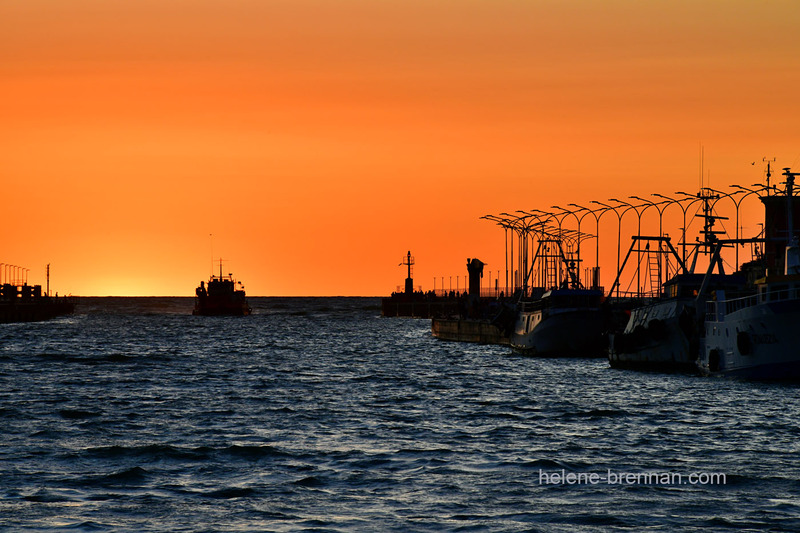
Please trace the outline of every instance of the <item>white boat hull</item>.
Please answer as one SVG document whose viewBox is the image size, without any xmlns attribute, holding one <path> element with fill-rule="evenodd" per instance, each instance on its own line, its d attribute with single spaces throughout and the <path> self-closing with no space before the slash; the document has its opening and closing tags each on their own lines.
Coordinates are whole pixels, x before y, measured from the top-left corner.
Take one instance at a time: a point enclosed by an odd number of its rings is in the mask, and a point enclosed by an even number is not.
<svg viewBox="0 0 800 533">
<path fill-rule="evenodd" d="M 706 319 L 704 349 L 699 365 L 701 372 L 710 375 L 720 375 L 744 379 L 761 380 L 800 380 L 800 311 L 800 299 L 788 299 L 781 301 L 765 301 L 726 313 L 726 302 L 713 302 L 708 306 L 713 310 Z"/>
</svg>

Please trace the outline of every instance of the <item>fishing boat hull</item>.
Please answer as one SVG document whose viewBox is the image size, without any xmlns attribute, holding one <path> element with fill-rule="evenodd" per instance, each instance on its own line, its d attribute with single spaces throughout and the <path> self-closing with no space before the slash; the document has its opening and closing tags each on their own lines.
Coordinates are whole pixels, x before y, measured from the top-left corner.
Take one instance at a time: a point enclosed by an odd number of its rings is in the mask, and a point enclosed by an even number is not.
<svg viewBox="0 0 800 533">
<path fill-rule="evenodd" d="M 705 328 L 705 344 L 703 354 L 698 364 L 701 372 L 707 375 L 715 375 L 750 380 L 800 380 L 800 351 L 797 344 L 800 339 L 800 301 L 797 289 L 784 292 L 783 298 L 770 301 L 766 299 L 768 293 L 733 300 L 709 302 Z"/>
<path fill-rule="evenodd" d="M 610 336 L 608 353 L 609 363 L 612 368 L 675 372 L 696 372 L 699 347 L 694 317 L 696 316 L 693 299 L 670 299 L 634 309 L 624 331 Z"/>
<path fill-rule="evenodd" d="M 603 333 L 605 322 L 599 309 L 597 310 L 574 310 L 548 314 L 542 311 L 524 312 L 520 314 L 510 339 L 510 344 L 513 351 L 524 355 L 544 357 L 602 357 L 606 346 Z"/>
<path fill-rule="evenodd" d="M 601 357 L 605 354 L 606 340 L 604 333 L 608 328 L 608 318 L 603 302 L 603 292 L 598 290 L 574 289 L 556 289 L 544 293 L 540 299 L 520 304 L 515 324 L 510 336 L 510 345 L 513 351 L 520 354 L 543 357 Z"/>
</svg>

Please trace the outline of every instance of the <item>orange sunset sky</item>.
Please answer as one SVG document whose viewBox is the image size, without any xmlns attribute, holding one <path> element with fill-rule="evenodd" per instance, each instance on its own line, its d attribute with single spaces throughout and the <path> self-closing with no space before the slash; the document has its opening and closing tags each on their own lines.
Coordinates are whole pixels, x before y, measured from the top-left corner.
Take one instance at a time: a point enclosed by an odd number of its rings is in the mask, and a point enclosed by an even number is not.
<svg viewBox="0 0 800 533">
<path fill-rule="evenodd" d="M 208 278 L 212 254 L 227 260 L 225 270 L 244 282 L 249 295 L 386 295 L 403 283 L 404 269 L 398 265 L 408 249 L 416 256 L 415 284 L 430 289 L 465 273 L 466 257 L 480 257 L 494 277 L 503 266 L 503 231 L 479 216 L 508 211 L 698 189 L 700 149 L 704 150 L 703 180 L 717 189 L 763 181 L 762 157 L 776 158 L 776 167 L 800 168 L 800 1 L 471 0 L 5 0 L 0 3 L 0 175 L 4 197 L 1 262 L 28 267 L 30 283 L 45 283 L 45 265 L 50 262 L 52 290 L 79 295 L 192 295 L 200 280 Z M 600 231 L 603 284 L 610 287 L 616 260 L 616 226 L 609 216 Z M 745 233 L 761 222 L 758 202 L 751 197 L 743 207 Z M 641 224 L 658 225 L 653 210 Z"/>
</svg>

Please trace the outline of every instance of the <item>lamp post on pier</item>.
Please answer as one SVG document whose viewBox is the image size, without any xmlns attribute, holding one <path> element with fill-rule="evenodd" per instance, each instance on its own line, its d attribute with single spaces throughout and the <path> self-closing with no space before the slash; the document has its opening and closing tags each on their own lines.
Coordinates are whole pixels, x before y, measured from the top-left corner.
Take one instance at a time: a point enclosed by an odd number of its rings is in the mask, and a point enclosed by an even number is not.
<svg viewBox="0 0 800 533">
<path fill-rule="evenodd" d="M 510 227 L 508 220 L 494 215 L 485 215 L 479 218 L 492 221 L 503 228 L 504 232 L 504 250 L 505 272 L 505 282 L 506 292 L 508 289 L 508 265 L 509 261 L 508 252 L 508 230 Z M 513 253 L 513 240 L 512 242 L 512 255 Z M 458 278 L 457 280 L 457 291 L 458 289 Z"/>
<path fill-rule="evenodd" d="M 614 212 L 618 219 L 618 227 L 617 250 L 617 256 L 616 275 L 619 276 L 620 262 L 620 255 L 621 251 L 620 247 L 621 243 L 621 219 L 624 214 L 632 208 L 628 206 L 621 214 L 617 210 L 620 206 L 613 207 L 607 204 L 595 200 L 591 200 L 590 203 L 594 203 L 602 206 Z M 617 284 L 617 297 L 619 297 L 619 284 Z M 609 199 L 612 201 L 616 201 L 622 203 L 618 200 L 614 199 Z M 638 293 L 638 286 L 637 291 Z"/>
<path fill-rule="evenodd" d="M 561 213 L 554 213 L 554 217 L 558 224 L 558 229 L 559 235 L 561 235 L 563 222 L 568 216 L 572 215 L 577 221 L 578 219 L 577 215 L 573 212 L 558 206 L 554 205 L 553 204 L 552 208 L 561 210 Z M 562 218 L 557 218 L 560 216 Z"/>
<path fill-rule="evenodd" d="M 528 213 L 537 218 L 536 226 L 539 226 L 539 242 L 557 240 L 560 247 L 563 241 L 562 224 L 566 214 L 564 213 L 554 213 L 537 209 L 531 210 L 540 214 Z M 546 251 L 540 258 L 544 261 L 540 269 L 540 280 L 543 286 L 548 285 L 552 282 L 557 285 L 563 280 L 563 269 L 568 266 L 559 261 L 556 261 L 554 275 L 556 279 L 549 279 L 547 264 L 552 259 Z M 551 218 L 557 223 L 557 228 L 548 226 L 547 224 Z M 537 260 L 534 258 L 531 265 L 531 271 L 533 268 L 533 261 Z M 559 215 L 563 215 L 559 220 Z M 545 247 L 550 246 L 545 243 Z"/>
<path fill-rule="evenodd" d="M 758 184 L 753 185 L 761 188 L 757 189 L 750 189 L 735 184 L 729 186 L 738 189 L 744 194 L 738 199 L 738 203 L 731 195 L 731 198 L 734 202 L 736 209 L 736 239 L 740 239 L 739 216 L 739 209 L 744 199 L 750 195 L 765 191 L 769 192 L 769 187 Z M 737 244 L 735 247 L 736 252 L 735 253 L 736 268 L 738 269 L 739 265 L 739 247 Z"/>
<path fill-rule="evenodd" d="M 581 241 L 583 237 L 581 233 L 580 228 L 582 217 L 578 217 L 577 212 L 578 212 L 584 209 L 580 208 L 574 211 L 571 211 L 556 205 L 550 207 L 563 211 L 561 213 L 557 213 L 557 215 L 563 215 L 559 221 L 559 233 L 563 235 L 562 225 L 567 216 L 572 215 L 575 219 L 577 223 L 577 230 L 574 235 L 575 247 L 575 251 L 574 255 L 576 264 L 576 275 L 579 280 L 580 276 L 580 269 L 582 264 L 580 251 L 581 249 Z"/>
<path fill-rule="evenodd" d="M 681 209 L 683 218 L 682 237 L 682 261 L 685 267 L 686 257 L 686 243 L 685 239 L 686 233 L 686 214 L 689 204 L 685 207 L 680 203 L 686 199 L 676 199 L 657 193 L 653 193 L 653 197 L 654 196 L 661 198 L 668 202 L 669 202 L 662 212 L 666 210 L 670 205 L 675 204 Z"/>
<path fill-rule="evenodd" d="M 523 252 L 524 224 L 524 220 L 519 216 L 504 212 L 500 214 L 507 217 L 508 228 L 512 230 L 511 243 L 511 257 L 510 261 L 512 270 L 511 275 L 512 292 L 516 291 L 521 260 Z M 513 242 L 515 233 L 517 235 L 518 243 L 516 267 L 515 269 L 514 254 L 514 249 Z"/>
<path fill-rule="evenodd" d="M 505 212 L 499 214 L 507 217 L 509 228 L 518 235 L 519 240 L 517 258 L 517 269 L 516 274 L 512 275 L 512 281 L 514 290 L 516 290 L 518 281 L 522 281 L 521 271 L 524 273 L 527 261 L 527 235 L 529 234 L 531 226 L 526 220 L 532 216 L 527 214 L 522 216 Z M 514 263 L 513 258 L 513 239 L 512 241 L 511 263 L 513 268 Z"/>
<path fill-rule="evenodd" d="M 529 247 L 528 238 L 529 235 L 534 235 L 535 226 L 539 225 L 543 225 L 540 214 L 532 213 L 522 210 L 517 210 L 516 213 L 521 213 L 521 215 L 517 215 L 520 222 L 520 284 L 525 296 L 527 293 L 527 285 L 529 269 L 528 268 Z M 536 221 L 532 223 L 527 222 L 530 217 Z M 545 214 L 547 214 L 536 209 L 531 211 L 536 211 Z M 531 236 L 531 241 L 534 239 Z M 502 213 L 507 215 L 509 213 Z"/>
<path fill-rule="evenodd" d="M 593 288 L 600 288 L 599 263 L 599 221 L 603 214 L 608 211 L 608 208 L 592 209 L 573 203 L 569 203 L 568 206 L 577 207 L 579 212 L 584 209 L 587 212 L 578 218 L 578 228 L 582 220 L 588 215 L 592 215 L 596 222 L 596 247 L 595 268 L 593 278 Z"/>
<path fill-rule="evenodd" d="M 620 227 L 621 225 L 621 219 L 627 211 L 632 210 L 637 214 L 637 237 L 641 237 L 641 219 L 642 215 L 648 206 L 634 206 L 633 204 L 614 198 L 608 199 L 618 203 L 622 206 L 626 206 L 626 207 L 619 216 L 620 218 Z M 637 246 L 637 296 L 641 297 L 641 251 Z M 618 240 L 618 276 L 619 274 L 619 259 L 620 257 L 619 242 Z M 640 211 L 638 208 L 644 208 Z"/>
<path fill-rule="evenodd" d="M 663 213 L 669 205 L 669 201 L 654 202 L 651 200 L 645 199 L 634 195 L 628 198 L 639 200 L 647 204 L 642 211 L 642 214 L 648 208 L 652 206 L 658 211 L 659 217 L 659 233 L 658 235 L 659 239 L 658 244 L 659 248 L 658 255 L 658 279 L 659 287 L 661 287 L 663 283 L 663 262 L 662 241 L 660 240 L 663 236 L 663 221 L 662 219 Z"/>
</svg>

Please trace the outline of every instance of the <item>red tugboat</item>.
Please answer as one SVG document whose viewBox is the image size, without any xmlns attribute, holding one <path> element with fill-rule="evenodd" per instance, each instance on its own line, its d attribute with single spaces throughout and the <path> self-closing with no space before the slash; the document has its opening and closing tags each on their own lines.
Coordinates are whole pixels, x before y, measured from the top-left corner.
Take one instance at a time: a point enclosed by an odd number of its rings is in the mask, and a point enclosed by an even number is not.
<svg viewBox="0 0 800 533">
<path fill-rule="evenodd" d="M 235 282 L 231 274 L 223 277 L 222 268 L 222 260 L 220 260 L 219 276 L 211 275 L 207 287 L 202 280 L 196 291 L 196 299 L 193 315 L 210 316 L 247 316 L 252 312 L 248 304 L 243 286 L 237 290 L 236 285 L 242 286 L 241 282 Z"/>
</svg>

